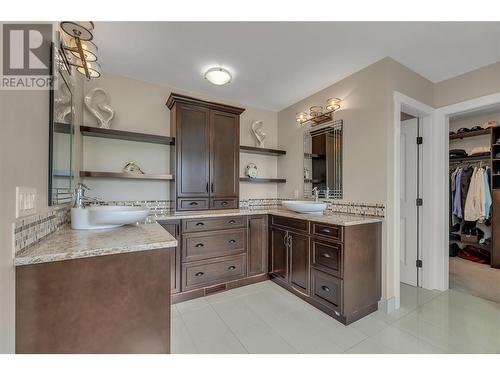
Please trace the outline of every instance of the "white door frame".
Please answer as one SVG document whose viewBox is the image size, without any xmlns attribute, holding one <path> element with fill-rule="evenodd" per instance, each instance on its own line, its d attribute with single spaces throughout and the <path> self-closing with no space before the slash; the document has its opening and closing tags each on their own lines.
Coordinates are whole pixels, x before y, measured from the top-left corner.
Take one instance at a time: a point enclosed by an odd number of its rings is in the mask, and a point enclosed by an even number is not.
<svg viewBox="0 0 500 375">
<path fill-rule="evenodd" d="M 432 153 L 432 133 L 434 114 L 434 108 L 396 91 L 393 96 L 394 104 L 392 135 L 392 156 L 389 160 L 389 183 L 387 215 L 388 234 L 387 253 L 392 262 L 387 265 L 392 269 L 394 302 L 390 304 L 395 309 L 400 308 L 400 234 L 401 230 L 400 221 L 401 175 L 400 170 L 401 166 L 400 155 L 401 146 L 400 144 L 401 130 L 400 113 L 404 112 L 421 119 L 421 136 L 423 137 L 422 154 L 423 179 L 424 179 L 422 195 L 424 202 L 422 209 L 422 228 L 421 232 L 426 234 L 422 238 L 422 249 L 421 256 L 424 266 L 422 272 L 422 285 L 424 289 L 428 287 L 430 267 L 426 267 L 426 263 L 429 258 L 429 241 L 431 237 L 427 235 L 432 230 L 430 216 L 432 211 L 427 207 L 432 207 L 432 184 L 430 184 L 433 158 Z M 389 312 L 392 307 L 388 307 Z"/>
<path fill-rule="evenodd" d="M 449 225 L 449 201 L 448 197 L 449 185 L 448 172 L 449 174 L 449 119 L 450 115 L 459 114 L 465 112 L 495 105 L 500 105 L 500 93 L 497 93 L 485 96 L 450 105 L 436 109 L 434 116 L 434 128 L 433 136 L 435 137 L 434 148 L 434 161 L 433 165 L 434 173 L 434 180 L 433 184 L 435 199 L 433 207 L 433 216 L 435 219 L 433 226 L 434 231 L 433 238 L 434 249 L 431 262 L 433 270 L 433 277 L 432 284 L 434 289 L 445 290 L 449 288 L 449 235 L 448 231 Z"/>
</svg>

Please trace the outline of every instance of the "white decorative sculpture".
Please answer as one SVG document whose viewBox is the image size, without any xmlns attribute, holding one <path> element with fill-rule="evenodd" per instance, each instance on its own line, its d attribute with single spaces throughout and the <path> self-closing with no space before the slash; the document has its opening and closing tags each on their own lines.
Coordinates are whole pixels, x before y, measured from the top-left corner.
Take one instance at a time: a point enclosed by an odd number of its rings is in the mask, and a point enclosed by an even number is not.
<svg viewBox="0 0 500 375">
<path fill-rule="evenodd" d="M 108 93 L 104 89 L 100 88 L 94 88 L 87 93 L 84 99 L 85 104 L 89 112 L 94 115 L 97 119 L 99 123 L 99 128 L 105 128 L 109 129 L 111 121 L 114 117 L 115 111 L 109 106 L 110 102 L 110 98 Z M 97 96 L 101 96 L 101 100 L 97 102 L 94 102 Z M 108 116 L 105 116 L 107 112 Z"/>
<path fill-rule="evenodd" d="M 267 135 L 263 130 L 263 122 L 259 120 L 252 122 L 251 127 L 253 133 L 257 141 L 257 146 L 260 147 L 264 147 L 264 142 Z"/>
<path fill-rule="evenodd" d="M 58 90 L 55 90 L 54 109 L 55 122 L 65 123 L 68 122 L 66 118 L 72 112 L 71 99 L 71 95 L 68 88 L 62 79 L 58 79 L 59 83 Z M 71 122 L 71 119 L 68 121 Z"/>
</svg>

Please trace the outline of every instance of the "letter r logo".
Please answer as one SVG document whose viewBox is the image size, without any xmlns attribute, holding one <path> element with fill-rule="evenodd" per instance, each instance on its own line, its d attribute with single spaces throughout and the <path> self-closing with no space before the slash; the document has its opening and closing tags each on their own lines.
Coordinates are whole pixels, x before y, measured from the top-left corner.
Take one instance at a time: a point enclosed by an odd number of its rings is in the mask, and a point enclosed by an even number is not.
<svg viewBox="0 0 500 375">
<path fill-rule="evenodd" d="M 50 61 L 52 34 L 52 24 L 3 24 L 3 51 L 3 75 L 38 75 L 50 75 Z"/>
</svg>

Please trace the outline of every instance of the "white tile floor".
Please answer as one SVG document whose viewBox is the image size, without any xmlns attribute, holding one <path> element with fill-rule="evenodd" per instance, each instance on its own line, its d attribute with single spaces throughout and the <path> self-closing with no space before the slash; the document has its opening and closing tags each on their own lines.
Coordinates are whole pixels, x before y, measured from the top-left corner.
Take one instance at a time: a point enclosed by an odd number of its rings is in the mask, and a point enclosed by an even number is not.
<svg viewBox="0 0 500 375">
<path fill-rule="evenodd" d="M 391 315 L 378 311 L 348 326 L 343 325 L 272 282 L 267 281 L 207 297 L 189 301 L 172 306 L 172 353 L 333 353 L 500 353 L 500 304 L 495 303 L 457 291 L 449 290 L 443 293 L 419 289 L 402 284 L 401 295 L 401 309 Z"/>
</svg>

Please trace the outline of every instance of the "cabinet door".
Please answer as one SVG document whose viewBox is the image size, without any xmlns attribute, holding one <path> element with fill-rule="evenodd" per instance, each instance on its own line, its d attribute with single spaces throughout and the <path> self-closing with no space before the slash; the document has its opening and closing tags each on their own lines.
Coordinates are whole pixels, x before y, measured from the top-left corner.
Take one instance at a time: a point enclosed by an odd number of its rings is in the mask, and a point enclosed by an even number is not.
<svg viewBox="0 0 500 375">
<path fill-rule="evenodd" d="M 177 110 L 176 146 L 177 148 L 177 166 L 176 170 L 177 192 L 178 197 L 209 197 L 209 191 L 210 146 L 209 145 L 210 111 L 204 108 L 194 106 L 180 105 Z"/>
<path fill-rule="evenodd" d="M 249 276 L 261 274 L 267 272 L 268 245 L 267 226 L 267 215 L 260 215 L 256 216 L 248 216 L 248 259 L 247 264 Z"/>
<path fill-rule="evenodd" d="M 211 178 L 210 185 L 210 196 L 215 198 L 218 197 L 237 197 L 239 190 L 239 116 L 223 112 L 215 111 L 210 111 L 210 138 L 211 140 L 210 145 L 211 149 L 210 156 L 210 174 Z"/>
<path fill-rule="evenodd" d="M 270 232 L 271 240 L 270 238 L 271 252 L 271 261 L 270 270 L 273 275 L 288 281 L 288 255 L 287 236 L 287 232 L 283 230 L 275 228 L 271 228 Z"/>
<path fill-rule="evenodd" d="M 181 269 L 180 265 L 181 261 L 181 252 L 180 229 L 180 220 L 172 220 L 161 224 L 163 228 L 169 232 L 172 236 L 176 238 L 178 242 L 178 246 L 173 249 L 171 263 L 171 293 L 176 293 L 180 292 L 180 281 Z"/>
<path fill-rule="evenodd" d="M 289 250 L 290 256 L 290 277 L 289 282 L 293 287 L 302 292 L 308 294 L 309 290 L 310 269 L 309 242 L 309 238 L 303 235 L 292 233 L 288 233 L 291 238 Z"/>
</svg>

